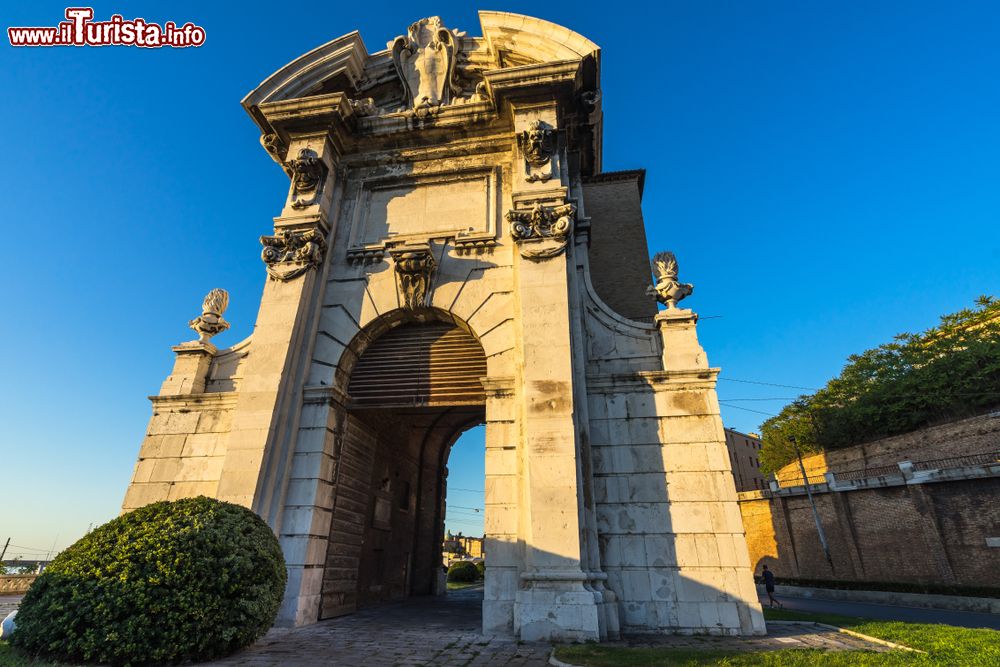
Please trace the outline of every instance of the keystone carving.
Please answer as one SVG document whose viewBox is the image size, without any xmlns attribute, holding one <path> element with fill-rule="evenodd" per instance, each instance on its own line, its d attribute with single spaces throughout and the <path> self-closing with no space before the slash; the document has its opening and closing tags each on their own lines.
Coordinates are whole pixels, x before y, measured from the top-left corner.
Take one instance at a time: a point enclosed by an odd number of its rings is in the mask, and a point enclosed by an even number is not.
<svg viewBox="0 0 1000 667">
<path fill-rule="evenodd" d="M 554 206 L 546 206 L 538 202 L 529 210 L 512 210 L 507 212 L 506 217 L 510 225 L 511 237 L 520 244 L 519 250 L 522 256 L 532 259 L 541 259 L 558 255 L 565 249 L 569 237 L 572 232 L 576 208 L 574 204 L 565 204 Z M 533 242 L 540 241 L 545 242 L 536 246 L 524 245 L 525 241 Z"/>
<path fill-rule="evenodd" d="M 430 287 L 431 278 L 436 268 L 436 262 L 431 252 L 429 245 L 419 245 L 415 246 L 405 246 L 389 251 L 394 261 L 400 301 L 407 309 L 414 310 L 425 306 Z"/>
<path fill-rule="evenodd" d="M 315 229 L 309 229 L 300 231 L 282 230 L 271 236 L 261 236 L 260 240 L 263 246 L 262 255 L 268 274 L 272 279 L 283 281 L 291 280 L 321 265 L 326 248 L 326 242 L 320 231 Z"/>
<path fill-rule="evenodd" d="M 517 135 L 517 141 L 525 162 L 525 175 L 528 182 L 540 181 L 545 182 L 552 178 L 551 162 L 555 151 L 555 131 L 545 123 L 536 119 L 529 124 L 528 128 Z M 550 167 L 546 172 L 545 167 Z"/>
<path fill-rule="evenodd" d="M 199 334 L 199 342 L 207 343 L 210 338 L 228 329 L 231 325 L 223 319 L 223 314 L 228 306 L 229 296 L 225 290 L 217 288 L 210 291 L 204 298 L 202 306 L 202 314 L 189 322 L 189 327 Z"/>
<path fill-rule="evenodd" d="M 398 37 L 388 44 L 392 59 L 404 89 L 407 107 L 415 112 L 420 117 L 424 117 L 437 110 L 440 106 L 449 104 L 460 92 L 455 75 L 458 46 L 458 35 L 444 26 L 437 16 L 422 19 L 409 26 L 407 35 Z"/>
<path fill-rule="evenodd" d="M 666 251 L 655 254 L 653 259 L 652 266 L 656 280 L 654 285 L 647 287 L 647 294 L 655 295 L 658 301 L 666 305 L 667 309 L 677 309 L 677 303 L 693 293 L 693 284 L 682 283 L 678 281 L 678 265 L 674 253 Z"/>
<path fill-rule="evenodd" d="M 326 167 L 315 151 L 304 147 L 299 152 L 297 157 L 285 163 L 285 166 L 292 178 L 291 206 L 297 210 L 318 203 L 326 171 Z"/>
</svg>

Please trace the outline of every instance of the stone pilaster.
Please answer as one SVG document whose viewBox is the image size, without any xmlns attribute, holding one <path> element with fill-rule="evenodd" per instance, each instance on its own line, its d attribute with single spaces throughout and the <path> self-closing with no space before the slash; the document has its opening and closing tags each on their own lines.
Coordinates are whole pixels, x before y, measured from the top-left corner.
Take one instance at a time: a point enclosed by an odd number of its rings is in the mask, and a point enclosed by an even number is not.
<svg viewBox="0 0 1000 667">
<path fill-rule="evenodd" d="M 656 577 L 668 602 L 667 617 L 683 632 L 718 634 L 764 634 L 765 627 L 752 576 L 742 519 L 737 501 L 715 387 L 718 370 L 710 368 L 705 354 L 697 339 L 697 315 L 690 310 L 669 308 L 657 314 L 656 322 L 663 344 L 663 377 L 655 384 L 658 391 L 657 403 L 663 405 L 660 434 L 668 483 L 666 487 L 669 529 L 674 535 L 676 569 L 672 579 L 663 575 Z"/>
<path fill-rule="evenodd" d="M 281 216 L 274 219 L 274 235 L 262 236 L 262 258 L 267 276 L 234 416 L 230 440 L 218 493 L 218 498 L 251 507 L 279 531 L 282 518 L 282 498 L 293 451 L 302 387 L 308 367 L 307 350 L 316 318 L 322 285 L 322 274 L 331 232 L 327 219 L 335 182 L 334 154 L 323 134 L 301 136 L 291 142 L 287 155 L 296 157 L 284 163 L 292 183 Z"/>
<path fill-rule="evenodd" d="M 176 356 L 173 370 L 161 386 L 160 395 L 164 396 L 194 394 L 199 394 L 204 392 L 212 360 L 217 351 L 216 347 L 212 343 L 197 341 L 193 341 L 178 345 L 172 348 Z"/>
<path fill-rule="evenodd" d="M 485 453 L 486 458 L 485 503 L 485 550 L 488 555 L 484 584 L 486 591 L 483 604 L 483 634 L 510 635 L 514 633 L 514 602 L 520 583 L 519 577 L 523 554 L 523 545 L 519 543 L 519 483 L 520 469 L 518 457 L 514 377 L 491 377 L 482 379 L 486 397 L 486 424 Z"/>
</svg>

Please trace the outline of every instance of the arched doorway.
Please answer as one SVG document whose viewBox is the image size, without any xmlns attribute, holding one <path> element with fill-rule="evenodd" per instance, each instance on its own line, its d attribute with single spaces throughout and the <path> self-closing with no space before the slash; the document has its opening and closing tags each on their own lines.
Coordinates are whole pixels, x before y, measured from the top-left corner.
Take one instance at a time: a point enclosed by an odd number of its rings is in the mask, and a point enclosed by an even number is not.
<svg viewBox="0 0 1000 667">
<path fill-rule="evenodd" d="M 465 328 L 437 316 L 417 318 L 396 316 L 358 334 L 337 375 L 346 388 L 346 413 L 340 438 L 341 452 L 331 480 L 336 487 L 322 592 L 321 617 L 331 617 L 386 600 L 443 592 L 441 557 L 447 484 L 447 457 L 453 443 L 466 430 L 485 420 L 485 395 L 481 379 L 486 376 L 486 359 L 482 346 Z"/>
</svg>

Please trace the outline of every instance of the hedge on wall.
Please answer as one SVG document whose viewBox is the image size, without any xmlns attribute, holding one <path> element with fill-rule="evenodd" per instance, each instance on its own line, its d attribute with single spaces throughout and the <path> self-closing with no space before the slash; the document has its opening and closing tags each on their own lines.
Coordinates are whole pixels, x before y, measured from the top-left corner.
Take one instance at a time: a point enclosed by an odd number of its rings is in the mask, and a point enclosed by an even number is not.
<svg viewBox="0 0 1000 667">
<path fill-rule="evenodd" d="M 27 593 L 20 606 L 12 644 L 30 653 L 60 660 L 128 665 L 206 660 L 228 654 L 252 643 L 272 625 L 283 596 L 287 575 L 281 550 L 271 529 L 255 513 L 243 507 L 204 497 L 150 504 L 104 524 L 58 555 Z"/>
<path fill-rule="evenodd" d="M 930 425 L 976 415 L 1000 406 L 1000 299 L 990 296 L 978 298 L 975 307 L 941 317 L 940 325 L 918 334 L 899 334 L 893 341 L 850 357 L 840 375 L 812 394 L 801 396 L 762 424 L 763 445 L 760 456 L 761 470 L 767 474 L 796 459 L 792 438 L 804 453 L 842 448 L 912 431 Z"/>
<path fill-rule="evenodd" d="M 479 573 L 475 563 L 468 561 L 455 561 L 449 565 L 447 579 L 451 582 L 473 582 L 477 581 L 479 577 Z"/>
</svg>

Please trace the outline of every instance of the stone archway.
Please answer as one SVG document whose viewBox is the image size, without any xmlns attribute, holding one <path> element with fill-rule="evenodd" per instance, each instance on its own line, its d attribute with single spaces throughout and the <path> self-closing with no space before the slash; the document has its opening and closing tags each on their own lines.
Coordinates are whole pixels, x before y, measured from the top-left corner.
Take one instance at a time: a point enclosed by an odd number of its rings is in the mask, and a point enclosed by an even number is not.
<svg viewBox="0 0 1000 667">
<path fill-rule="evenodd" d="M 302 626 L 374 601 L 433 590 L 431 546 L 439 544 L 443 454 L 465 423 L 486 423 L 486 524 L 488 561 L 482 630 L 523 639 L 601 640 L 625 631 L 760 634 L 765 628 L 752 579 L 715 390 L 716 375 L 696 337 L 697 314 L 676 305 L 693 288 L 681 282 L 672 252 L 655 256 L 656 285 L 651 284 L 641 205 L 644 171 L 603 172 L 600 50 L 595 43 L 559 25 L 505 12 L 479 12 L 482 37 L 447 28 L 437 16 L 418 20 L 386 50 L 370 54 L 356 31 L 310 51 L 275 72 L 241 102 L 261 132 L 261 145 L 291 180 L 272 234 L 262 236 L 265 283 L 252 337 L 224 351 L 207 341 L 223 327 L 224 294 L 212 291 L 194 325 L 201 339 L 177 346 L 175 368 L 162 386 L 123 506 L 126 511 L 153 501 L 203 494 L 251 507 L 273 528 L 283 546 L 289 577 L 278 623 Z M 436 341 L 473 369 L 452 378 L 434 359 Z"/>
<path fill-rule="evenodd" d="M 445 507 L 447 458 L 451 446 L 463 431 L 485 420 L 485 395 L 482 382 L 487 367 L 482 346 L 467 330 L 428 311 L 419 320 L 404 313 L 388 316 L 354 337 L 337 376 L 347 381 L 341 451 L 330 481 L 338 491 L 333 504 L 320 613 L 321 618 L 339 615 L 373 603 L 411 595 L 443 594 L 440 569 Z"/>
</svg>

